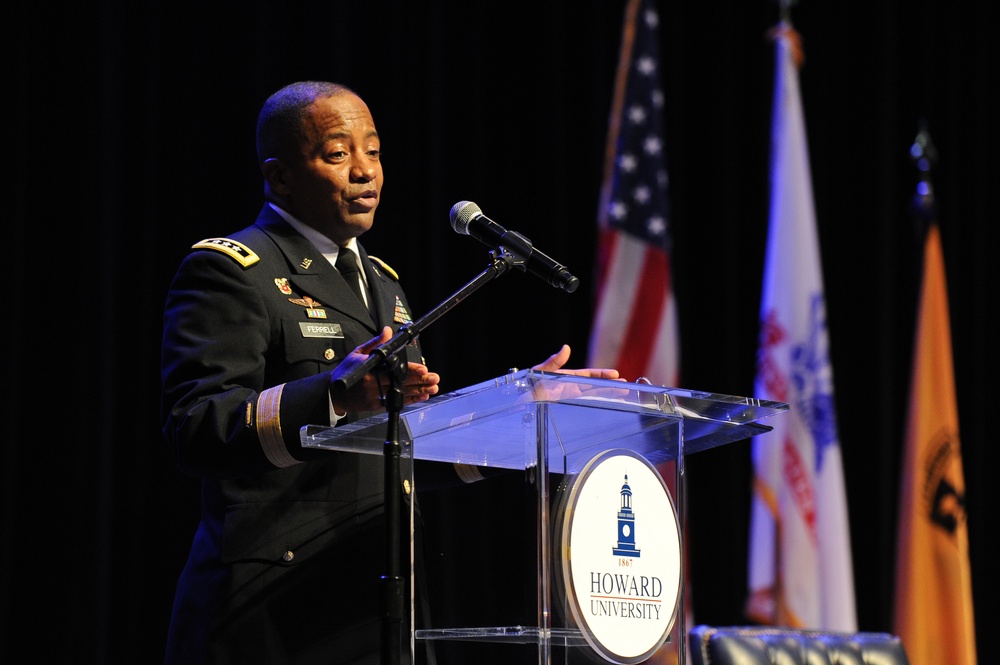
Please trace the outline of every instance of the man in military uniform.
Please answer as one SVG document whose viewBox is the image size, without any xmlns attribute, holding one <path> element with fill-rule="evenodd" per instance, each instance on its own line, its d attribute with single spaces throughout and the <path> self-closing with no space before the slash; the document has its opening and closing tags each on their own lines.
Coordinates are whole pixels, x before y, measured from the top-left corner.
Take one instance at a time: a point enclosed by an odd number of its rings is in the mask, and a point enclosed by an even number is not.
<svg viewBox="0 0 1000 665">
<path fill-rule="evenodd" d="M 368 255 L 356 239 L 371 227 L 383 184 L 379 137 L 367 105 L 350 89 L 327 82 L 299 82 L 274 93 L 263 106 L 257 126 L 257 149 L 267 199 L 254 224 L 229 236 L 199 241 L 179 267 L 166 300 L 162 354 L 163 430 L 181 470 L 203 480 L 201 520 L 176 592 L 166 663 L 312 663 L 335 664 L 378 663 L 380 646 L 377 584 L 383 565 L 383 460 L 379 457 L 303 449 L 298 436 L 302 425 L 345 422 L 382 408 L 379 398 L 389 381 L 370 373 L 346 391 L 331 391 L 332 383 L 410 320 L 410 307 L 391 267 Z M 438 391 L 439 376 L 426 368 L 415 343 L 408 346 L 403 394 L 406 405 L 425 400 Z M 558 371 L 569 358 L 568 346 L 537 368 Z M 614 370 L 575 370 L 577 374 L 617 378 Z"/>
</svg>

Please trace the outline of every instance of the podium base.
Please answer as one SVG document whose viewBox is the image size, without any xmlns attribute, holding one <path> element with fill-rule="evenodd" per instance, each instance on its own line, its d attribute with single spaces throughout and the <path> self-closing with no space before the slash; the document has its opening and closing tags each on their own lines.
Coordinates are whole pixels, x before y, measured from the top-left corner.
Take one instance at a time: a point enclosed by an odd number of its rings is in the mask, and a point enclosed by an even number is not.
<svg viewBox="0 0 1000 665">
<path fill-rule="evenodd" d="M 553 646 L 586 646 L 587 642 L 581 631 L 576 629 L 542 629 L 538 627 L 510 626 L 506 627 L 490 627 L 435 629 L 416 630 L 414 635 L 417 640 L 445 640 L 490 642 L 520 644 L 538 644 L 546 641 Z"/>
</svg>

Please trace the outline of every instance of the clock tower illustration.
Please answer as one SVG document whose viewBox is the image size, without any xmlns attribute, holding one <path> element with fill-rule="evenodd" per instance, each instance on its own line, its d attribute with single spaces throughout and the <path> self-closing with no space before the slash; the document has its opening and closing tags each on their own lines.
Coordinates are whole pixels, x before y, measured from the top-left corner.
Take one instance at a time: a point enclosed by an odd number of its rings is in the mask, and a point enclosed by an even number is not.
<svg viewBox="0 0 1000 665">
<path fill-rule="evenodd" d="M 626 473 L 621 490 L 621 504 L 617 515 L 618 531 L 617 547 L 613 547 L 613 554 L 617 556 L 640 557 L 640 551 L 635 544 L 635 516 L 632 510 L 632 491 L 628 483 L 628 477 Z"/>
</svg>

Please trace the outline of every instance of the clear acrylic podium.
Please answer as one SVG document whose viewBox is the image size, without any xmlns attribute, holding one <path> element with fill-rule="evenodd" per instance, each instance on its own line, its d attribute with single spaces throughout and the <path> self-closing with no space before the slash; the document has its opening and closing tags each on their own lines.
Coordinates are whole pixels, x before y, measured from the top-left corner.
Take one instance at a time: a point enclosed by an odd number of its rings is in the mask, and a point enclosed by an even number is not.
<svg viewBox="0 0 1000 665">
<path fill-rule="evenodd" d="M 669 522 L 685 525 L 684 456 L 768 432 L 771 428 L 759 421 L 788 410 L 787 404 L 748 398 L 522 369 L 403 409 L 400 415 L 399 435 L 403 458 L 478 467 L 491 474 L 501 470 L 521 471 L 534 503 L 534 531 L 526 540 L 534 549 L 535 569 L 523 573 L 538 593 L 532 618 L 516 625 L 424 626 L 411 617 L 410 634 L 411 651 L 418 640 L 464 641 L 503 644 L 533 645 L 539 665 L 607 662 L 592 650 L 588 638 L 572 619 L 560 573 L 558 494 L 595 456 L 609 450 L 631 450 L 659 468 L 672 492 L 676 513 Z M 304 447 L 382 456 L 385 445 L 387 416 L 383 414 L 339 427 L 308 426 L 300 433 Z M 670 657 L 650 661 L 685 664 L 684 585 L 682 580 L 675 621 L 661 650 L 671 651 Z M 413 476 L 414 464 L 405 464 L 411 486 L 419 490 L 421 479 Z M 413 546 L 411 541 L 409 575 L 413 574 Z"/>
</svg>

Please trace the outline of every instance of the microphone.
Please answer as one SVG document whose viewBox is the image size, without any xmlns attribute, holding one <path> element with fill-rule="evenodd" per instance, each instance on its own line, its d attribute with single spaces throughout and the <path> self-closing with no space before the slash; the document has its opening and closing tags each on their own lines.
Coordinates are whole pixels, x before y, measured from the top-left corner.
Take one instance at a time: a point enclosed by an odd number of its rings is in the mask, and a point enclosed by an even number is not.
<svg viewBox="0 0 1000 665">
<path fill-rule="evenodd" d="M 555 287 L 560 288 L 570 293 L 574 292 L 579 285 L 579 280 L 562 265 L 543 253 L 533 248 L 531 241 L 517 232 L 509 231 L 484 215 L 477 204 L 467 201 L 460 201 L 451 208 L 450 219 L 452 227 L 457 233 L 471 236 L 494 250 L 502 248 L 523 260 L 523 268 Z"/>
</svg>

